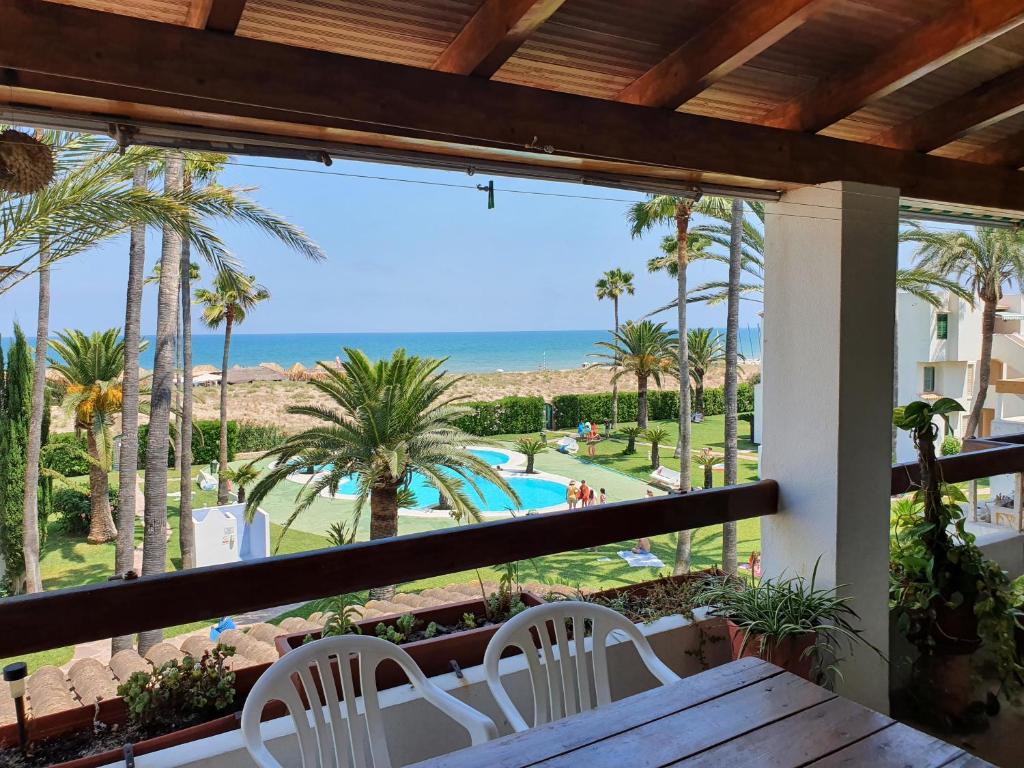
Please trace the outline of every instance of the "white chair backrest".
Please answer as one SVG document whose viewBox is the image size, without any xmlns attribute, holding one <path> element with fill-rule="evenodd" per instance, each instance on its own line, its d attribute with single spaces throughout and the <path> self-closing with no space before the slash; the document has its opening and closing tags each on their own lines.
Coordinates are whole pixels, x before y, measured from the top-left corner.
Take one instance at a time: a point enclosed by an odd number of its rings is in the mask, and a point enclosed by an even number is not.
<svg viewBox="0 0 1024 768">
<path fill-rule="evenodd" d="M 639 629 L 625 617 L 607 607 L 581 601 L 562 601 L 530 608 L 509 620 L 497 631 L 486 649 L 484 661 L 488 686 L 513 729 L 518 732 L 609 703 L 611 699 L 607 660 L 607 642 L 609 634 L 620 630 L 634 644 L 644 664 L 663 685 L 680 680 L 655 654 Z M 526 657 L 532 685 L 534 710 L 532 724 L 528 724 L 507 693 L 499 672 L 499 661 L 504 650 L 510 646 L 518 646 Z M 592 641 L 590 662 L 585 649 L 585 638 L 589 630 Z M 590 689 L 596 694 L 596 703 Z"/>
<path fill-rule="evenodd" d="M 250 693 L 243 709 L 241 725 L 244 743 L 259 768 L 282 768 L 264 744 L 260 726 L 261 715 L 266 703 L 277 700 L 285 704 L 294 724 L 299 743 L 303 768 L 392 768 L 375 680 L 376 667 L 385 659 L 393 660 L 402 668 L 412 685 L 424 699 L 464 727 L 475 745 L 497 737 L 496 725 L 489 718 L 444 691 L 427 679 L 411 657 L 400 647 L 376 637 L 345 635 L 321 639 L 291 651 L 273 664 L 259 679 Z M 355 693 L 353 666 L 358 668 L 360 696 Z M 304 707 L 298 688 L 300 683 L 311 713 Z M 318 685 L 324 696 L 322 707 Z M 339 692 L 335 676 L 342 684 Z"/>
</svg>

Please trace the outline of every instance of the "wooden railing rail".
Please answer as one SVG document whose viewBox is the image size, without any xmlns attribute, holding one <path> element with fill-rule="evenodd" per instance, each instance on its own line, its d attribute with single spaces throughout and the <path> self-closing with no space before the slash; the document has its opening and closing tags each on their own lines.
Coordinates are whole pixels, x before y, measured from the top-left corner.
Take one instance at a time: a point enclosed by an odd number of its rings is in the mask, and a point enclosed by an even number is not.
<svg viewBox="0 0 1024 768">
<path fill-rule="evenodd" d="M 778 484 L 768 479 L 743 485 L 597 506 L 569 512 L 548 513 L 353 544 L 342 547 L 150 576 L 126 581 L 112 581 L 39 594 L 16 596 L 0 601 L 0 658 L 73 644 L 361 590 L 625 540 L 774 514 L 778 505 Z"/>
<path fill-rule="evenodd" d="M 1024 433 L 973 440 L 965 440 L 960 454 L 940 458 L 939 464 L 944 482 L 953 483 L 1024 471 Z M 920 481 L 920 472 L 916 461 L 892 466 L 891 495 L 899 495 L 915 488 Z"/>
</svg>

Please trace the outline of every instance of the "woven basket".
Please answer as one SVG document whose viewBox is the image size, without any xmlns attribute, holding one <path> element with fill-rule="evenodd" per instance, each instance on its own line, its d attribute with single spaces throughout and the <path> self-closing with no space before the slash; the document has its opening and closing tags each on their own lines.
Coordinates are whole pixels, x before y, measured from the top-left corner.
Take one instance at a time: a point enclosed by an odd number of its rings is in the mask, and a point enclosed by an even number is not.
<svg viewBox="0 0 1024 768">
<path fill-rule="evenodd" d="M 32 194 L 44 188 L 52 180 L 54 173 L 54 162 L 52 150 L 49 146 L 24 133 L 9 129 L 0 134 L 0 190 L 21 194 Z"/>
</svg>

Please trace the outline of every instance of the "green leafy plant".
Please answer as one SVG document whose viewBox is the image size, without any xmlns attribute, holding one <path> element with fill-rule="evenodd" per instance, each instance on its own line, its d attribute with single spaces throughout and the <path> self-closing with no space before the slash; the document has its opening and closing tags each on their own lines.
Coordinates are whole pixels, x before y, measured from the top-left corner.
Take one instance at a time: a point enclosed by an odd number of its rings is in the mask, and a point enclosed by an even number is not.
<svg viewBox="0 0 1024 768">
<path fill-rule="evenodd" d="M 355 541 L 356 534 L 356 530 L 355 526 L 349 526 L 342 522 L 336 522 L 329 525 L 326 535 L 332 547 L 339 547 L 351 544 Z"/>
<path fill-rule="evenodd" d="M 531 474 L 535 473 L 534 465 L 536 456 L 548 449 L 546 442 L 537 437 L 522 437 L 516 443 L 516 449 L 527 457 L 527 462 L 526 473 Z"/>
<path fill-rule="evenodd" d="M 233 482 L 236 489 L 238 503 L 244 503 L 245 501 L 247 488 L 257 481 L 262 471 L 252 462 L 249 462 L 234 469 L 227 468 L 220 473 Z"/>
<path fill-rule="evenodd" d="M 260 452 L 270 450 L 284 442 L 288 435 L 283 429 L 278 426 L 246 421 L 238 422 L 238 427 L 235 445 L 235 449 L 240 453 Z"/>
<path fill-rule="evenodd" d="M 473 629 L 477 627 L 477 619 L 474 613 L 468 612 L 463 614 L 461 622 L 465 629 Z"/>
<path fill-rule="evenodd" d="M 842 586 L 824 588 L 817 586 L 817 562 L 809 580 L 802 575 L 775 579 L 765 578 L 755 585 L 734 577 L 710 578 L 702 584 L 696 597 L 698 604 L 710 607 L 709 614 L 727 619 L 743 631 L 742 652 L 752 642 L 757 643 L 758 655 L 768 658 L 787 641 L 813 638 L 813 642 L 803 654 L 812 657 L 812 675 L 820 684 L 831 685 L 837 675 L 841 677 L 838 667 L 845 645 L 850 652 L 857 643 L 869 645 L 852 622 L 859 618 L 849 604 L 851 597 L 838 594 Z"/>
<path fill-rule="evenodd" d="M 90 501 L 88 493 L 76 487 L 58 487 L 53 490 L 52 501 L 52 506 L 56 519 L 54 524 L 56 529 L 71 536 L 86 536 L 89 531 L 91 519 L 91 512 Z M 108 488 L 108 497 L 112 510 L 116 511 L 118 504 L 118 490 L 114 488 Z"/>
<path fill-rule="evenodd" d="M 171 660 L 151 672 L 136 672 L 118 687 L 118 694 L 124 698 L 130 721 L 144 732 L 151 733 L 177 728 L 230 710 L 235 698 L 235 673 L 226 668 L 225 661 L 235 654 L 234 648 L 220 644 L 200 657 L 186 656 L 180 660 Z"/>
<path fill-rule="evenodd" d="M 361 618 L 355 596 L 351 595 L 344 595 L 328 599 L 325 605 L 325 613 L 327 617 L 322 632 L 322 637 L 335 636 L 350 634 L 362 634 L 357 622 Z"/>
<path fill-rule="evenodd" d="M 377 624 L 375 628 L 375 633 L 377 637 L 399 645 L 405 642 L 414 629 L 417 620 L 410 612 L 397 617 L 392 627 L 382 622 Z"/>
<path fill-rule="evenodd" d="M 496 401 L 486 402 L 469 402 L 463 404 L 469 412 L 456 418 L 454 422 L 462 430 L 473 435 L 486 436 L 505 434 L 522 434 L 537 432 L 543 428 L 545 415 L 544 402 L 543 398 L 535 396 L 509 396 Z"/>
<path fill-rule="evenodd" d="M 521 599 L 521 589 L 519 581 L 519 568 L 518 563 L 510 563 L 505 565 L 503 572 L 499 580 L 498 589 L 490 594 L 486 593 L 480 573 L 476 572 L 484 604 L 486 620 L 490 623 L 498 623 L 514 616 L 527 608 Z"/>
<path fill-rule="evenodd" d="M 439 629 L 437 623 L 432 621 L 427 626 L 424 632 L 425 638 L 428 639 L 435 637 L 438 633 Z"/>
<path fill-rule="evenodd" d="M 1024 670 L 1018 658 L 1014 634 L 1020 615 L 1010 580 L 998 564 L 985 558 L 966 526 L 962 505 L 967 500 L 960 488 L 943 482 L 934 449 L 939 430 L 935 420 L 948 422 L 948 414 L 964 410 L 956 401 L 943 397 L 933 403 L 915 402 L 894 411 L 894 425 L 911 433 L 919 457 L 920 483 L 914 495 L 894 505 L 890 559 L 890 604 L 896 618 L 897 628 L 915 645 L 920 655 L 914 666 L 914 690 L 910 695 L 926 712 L 946 722 L 972 716 L 979 708 L 949 696 L 939 696 L 936 675 L 945 657 L 973 652 L 981 644 L 994 661 L 1003 693 L 1014 699 L 1020 687 L 1019 676 Z"/>
<path fill-rule="evenodd" d="M 943 456 L 947 456 L 959 454 L 961 451 L 961 441 L 954 436 L 948 434 L 942 441 L 940 451 Z"/>
</svg>

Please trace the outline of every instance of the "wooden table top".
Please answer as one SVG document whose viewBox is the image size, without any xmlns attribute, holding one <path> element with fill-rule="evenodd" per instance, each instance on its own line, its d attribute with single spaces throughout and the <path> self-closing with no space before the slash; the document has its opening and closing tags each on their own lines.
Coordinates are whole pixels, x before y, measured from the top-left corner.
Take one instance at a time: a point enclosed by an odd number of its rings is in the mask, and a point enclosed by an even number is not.
<svg viewBox="0 0 1024 768">
<path fill-rule="evenodd" d="M 627 698 L 605 707 L 416 764 L 418 768 L 519 768 L 531 767 L 658 768 L 665 766 L 752 766 L 772 768 L 860 766 L 930 768 L 979 768 L 990 765 L 959 748 L 918 731 L 806 681 L 764 661 L 748 658 Z"/>
</svg>

